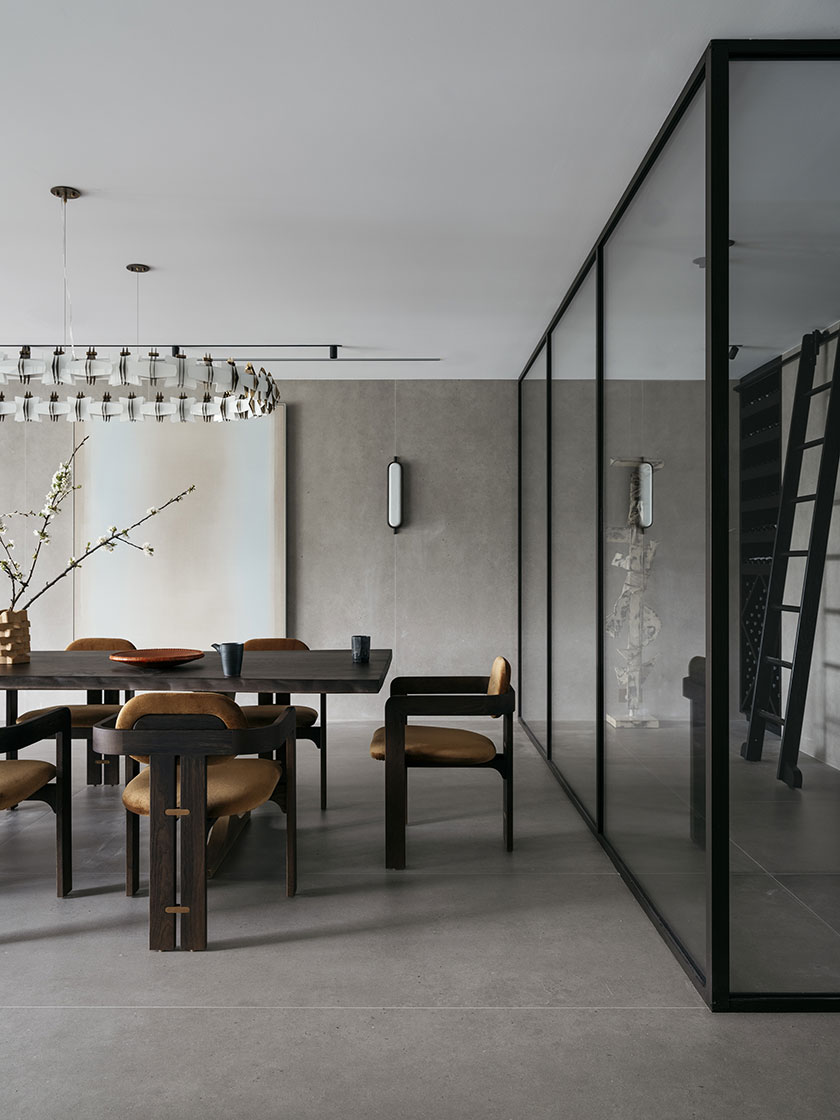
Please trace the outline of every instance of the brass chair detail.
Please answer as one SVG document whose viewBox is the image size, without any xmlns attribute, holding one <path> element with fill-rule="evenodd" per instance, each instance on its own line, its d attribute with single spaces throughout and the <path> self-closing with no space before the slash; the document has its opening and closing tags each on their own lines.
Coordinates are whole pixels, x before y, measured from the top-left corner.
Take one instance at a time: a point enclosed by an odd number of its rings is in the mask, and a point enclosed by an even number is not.
<svg viewBox="0 0 840 1120">
<path fill-rule="evenodd" d="M 86 741 L 86 785 L 119 785 L 119 757 L 105 758 L 93 750 L 91 743 L 93 725 L 119 712 L 121 706 L 119 690 L 87 690 L 86 703 L 67 705 L 71 715 L 72 739 Z M 115 652 L 132 650 L 136 648 L 130 640 L 119 638 L 101 638 L 94 637 L 76 639 L 65 647 L 65 651 L 84 650 Z M 27 712 L 18 718 L 18 723 L 43 714 L 51 709 L 36 709 Z M 134 693 L 126 690 L 123 700 L 127 701 Z"/>
<path fill-rule="evenodd" d="M 58 897 L 65 897 L 72 888 L 71 812 L 71 729 L 70 714 L 67 708 L 53 708 L 40 715 L 0 730 L 0 753 L 8 756 L 0 760 L 0 810 L 12 809 L 24 801 L 43 801 L 54 810 L 56 824 L 56 888 Z M 17 757 L 20 750 L 54 736 L 56 741 L 55 764 L 35 759 L 21 759 Z"/>
<path fill-rule="evenodd" d="M 385 726 L 376 730 L 370 745 L 371 757 L 386 762 L 386 868 L 405 868 L 407 785 L 407 774 L 410 767 L 493 769 L 501 775 L 503 782 L 503 831 L 506 850 L 513 850 L 513 713 L 515 709 L 515 694 L 510 685 L 510 666 L 504 657 L 496 657 L 489 677 L 456 676 L 450 677 L 402 677 L 393 679 L 385 710 Z M 408 724 L 408 718 L 414 716 L 480 716 L 503 717 L 503 749 L 499 754 L 492 740 L 481 734 L 464 729 Z"/>
<path fill-rule="evenodd" d="M 165 693 L 144 693 L 131 699 L 118 714 L 94 728 L 94 746 L 106 754 L 125 754 L 128 781 L 122 797 L 126 810 L 126 894 L 135 895 L 139 885 L 139 816 L 150 818 L 149 948 L 167 951 L 176 948 L 176 917 L 181 915 L 180 939 L 182 949 L 205 950 L 207 943 L 206 883 L 209 866 L 217 866 L 249 818 L 251 810 L 272 800 L 286 813 L 286 894 L 291 897 L 296 891 L 295 711 L 288 707 L 271 725 L 250 729 L 241 710 L 232 699 L 218 693 Z M 176 894 L 180 862 L 180 898 Z M 258 758 L 240 758 L 241 754 L 258 754 Z M 137 764 L 149 763 L 141 772 Z"/>
<path fill-rule="evenodd" d="M 312 741 L 320 752 L 320 808 L 325 811 L 327 803 L 327 694 L 320 694 L 320 714 L 313 708 L 301 705 L 295 705 L 297 724 L 297 738 Z M 292 703 L 289 693 L 259 693 L 257 705 L 243 705 L 242 709 L 250 727 L 264 726 L 276 719 L 279 712 Z M 308 651 L 309 647 L 301 640 L 290 638 L 256 638 L 244 642 L 244 651 Z"/>
</svg>

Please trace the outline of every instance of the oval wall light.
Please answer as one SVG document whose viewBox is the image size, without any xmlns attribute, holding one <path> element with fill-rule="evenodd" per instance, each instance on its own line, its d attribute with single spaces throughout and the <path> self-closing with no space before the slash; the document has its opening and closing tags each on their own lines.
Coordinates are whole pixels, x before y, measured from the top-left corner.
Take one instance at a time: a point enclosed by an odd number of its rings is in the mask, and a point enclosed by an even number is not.
<svg viewBox="0 0 840 1120">
<path fill-rule="evenodd" d="M 389 463 L 387 475 L 388 483 L 388 524 L 396 533 L 402 524 L 403 512 L 402 490 L 403 480 L 403 468 L 396 455 L 393 461 Z"/>
</svg>

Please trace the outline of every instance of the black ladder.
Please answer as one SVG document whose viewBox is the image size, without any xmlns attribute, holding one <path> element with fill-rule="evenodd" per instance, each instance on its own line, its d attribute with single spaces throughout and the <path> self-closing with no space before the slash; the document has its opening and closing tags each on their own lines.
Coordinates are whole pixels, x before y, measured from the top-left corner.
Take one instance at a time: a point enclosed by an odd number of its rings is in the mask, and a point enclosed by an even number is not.
<svg viewBox="0 0 840 1120">
<path fill-rule="evenodd" d="M 797 764 L 828 541 L 840 455 L 840 339 L 836 349 L 831 380 L 814 386 L 814 377 L 821 338 L 820 331 L 803 336 L 793 402 L 763 626 L 747 740 L 742 744 L 741 755 L 750 762 L 761 758 L 767 724 L 782 728 L 777 777 L 793 789 L 802 786 L 802 776 Z M 799 604 L 783 603 L 790 557 L 805 557 L 805 569 Z M 796 510 L 800 504 L 813 504 L 808 549 L 791 549 Z M 820 446 L 821 452 L 815 492 L 799 494 L 804 451 Z M 810 405 L 814 397 L 824 392 L 829 392 L 824 431 L 818 438 L 807 439 Z M 769 710 L 773 676 L 782 670 L 791 671 L 783 719 Z M 770 654 L 774 650 L 781 651 L 782 615 L 787 612 L 799 615 L 792 659 L 788 660 Z"/>
</svg>

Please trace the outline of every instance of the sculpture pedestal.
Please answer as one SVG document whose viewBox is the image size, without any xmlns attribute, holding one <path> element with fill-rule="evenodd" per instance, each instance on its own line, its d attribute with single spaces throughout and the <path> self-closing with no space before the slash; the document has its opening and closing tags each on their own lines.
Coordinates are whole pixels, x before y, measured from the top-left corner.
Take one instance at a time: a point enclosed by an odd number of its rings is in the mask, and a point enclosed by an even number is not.
<svg viewBox="0 0 840 1120">
<path fill-rule="evenodd" d="M 647 716 L 639 716 L 635 717 L 627 715 L 623 716 L 614 716 L 607 713 L 606 716 L 607 723 L 616 728 L 658 728 L 660 725 L 658 718 Z"/>
</svg>

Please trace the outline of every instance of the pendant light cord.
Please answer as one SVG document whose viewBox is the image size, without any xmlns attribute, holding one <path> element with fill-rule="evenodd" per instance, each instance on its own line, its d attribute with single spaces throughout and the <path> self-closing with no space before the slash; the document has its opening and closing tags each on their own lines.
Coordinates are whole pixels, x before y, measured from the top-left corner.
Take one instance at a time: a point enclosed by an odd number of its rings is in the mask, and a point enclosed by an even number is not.
<svg viewBox="0 0 840 1120">
<path fill-rule="evenodd" d="M 73 359 L 75 359 L 75 347 L 73 333 L 72 310 L 72 304 L 69 287 L 67 263 L 67 231 L 66 214 L 67 198 L 61 200 L 62 214 L 62 247 L 64 300 L 63 305 L 63 344 L 66 349 L 69 329 L 70 348 Z"/>
</svg>

